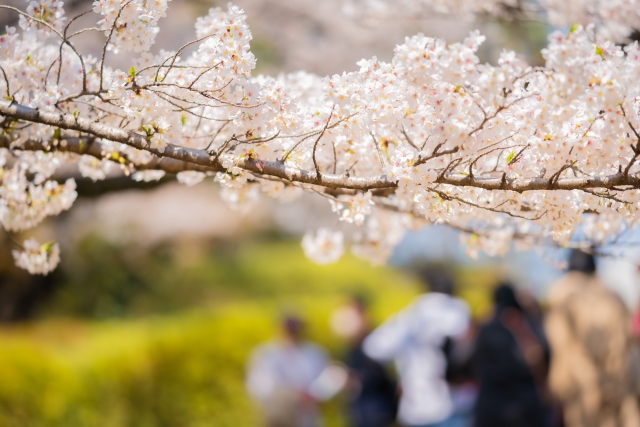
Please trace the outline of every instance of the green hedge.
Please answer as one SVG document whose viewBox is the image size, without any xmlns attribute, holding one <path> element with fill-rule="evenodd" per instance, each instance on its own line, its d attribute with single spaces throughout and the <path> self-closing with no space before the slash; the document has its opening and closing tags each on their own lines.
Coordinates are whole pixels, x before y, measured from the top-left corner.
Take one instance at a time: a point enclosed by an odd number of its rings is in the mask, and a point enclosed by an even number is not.
<svg viewBox="0 0 640 427">
<path fill-rule="evenodd" d="M 283 242 L 279 243 L 249 245 L 236 251 L 230 262 L 216 261 L 217 270 L 197 263 L 183 268 L 184 280 L 195 282 L 194 277 L 216 276 L 208 290 L 216 297 L 216 289 L 234 289 L 234 298 L 209 297 L 206 307 L 158 315 L 98 321 L 51 318 L 25 325 L 8 327 L 0 331 L 0 427 L 54 427 L 61 426 L 140 427 L 259 426 L 255 408 L 246 395 L 243 382 L 245 363 L 253 347 L 277 335 L 277 321 L 282 311 L 294 311 L 305 317 L 309 338 L 324 345 L 337 358 L 343 350 L 343 344 L 331 333 L 328 323 L 330 313 L 355 291 L 371 295 L 374 317 L 380 320 L 404 305 L 417 294 L 418 286 L 408 277 L 388 268 L 373 268 L 351 256 L 327 268 L 308 263 L 297 244 Z M 340 401 L 335 401 L 324 407 L 325 415 L 331 426 L 343 426 Z M 180 283 L 176 281 L 174 286 L 180 291 Z M 178 280 L 173 272 L 170 280 Z"/>
<path fill-rule="evenodd" d="M 259 425 L 256 410 L 246 395 L 243 382 L 245 363 L 252 348 L 277 334 L 277 319 L 283 311 L 294 311 L 305 317 L 309 338 L 323 345 L 338 359 L 345 345 L 331 333 L 328 322 L 331 312 L 353 292 L 368 294 L 371 300 L 373 319 L 379 322 L 408 303 L 421 288 L 410 276 L 389 268 L 372 268 L 366 263 L 349 256 L 330 266 L 317 266 L 304 258 L 298 242 L 281 241 L 256 243 L 207 251 L 196 257 L 183 255 L 175 248 L 141 262 L 95 242 L 84 246 L 90 256 L 106 255 L 100 260 L 75 258 L 77 270 L 53 301 L 56 305 L 43 309 L 43 318 L 30 324 L 0 328 L 0 427 L 239 427 Z M 463 284 L 463 293 L 478 311 L 486 310 L 486 290 L 493 277 L 490 273 L 463 271 L 457 273 Z M 100 305 L 101 297 L 114 307 L 113 290 L 127 298 L 121 300 L 124 317 L 99 320 L 69 316 L 82 314 L 82 303 Z M 344 426 L 341 403 L 338 399 L 326 405 L 324 412 L 330 426 Z M 131 282 L 127 277 L 154 289 L 146 293 L 136 290 L 127 296 L 126 291 Z M 149 307 L 147 312 L 134 309 L 141 306 Z M 171 307 L 171 297 L 179 302 Z"/>
<path fill-rule="evenodd" d="M 28 327 L 21 331 L 4 331 L 0 337 L 0 427 L 47 426 L 155 427 L 166 426 L 258 426 L 254 407 L 246 396 L 243 382 L 245 362 L 252 348 L 274 335 L 278 303 L 238 303 L 226 308 L 141 321 L 116 321 L 107 323 L 79 324 L 69 321 L 50 321 Z M 342 344 L 330 334 L 326 320 L 332 309 L 341 301 L 337 296 L 298 301 L 298 309 L 307 315 L 310 338 L 323 344 L 338 357 Z M 326 407 L 332 425 L 341 425 L 337 402 Z"/>
</svg>

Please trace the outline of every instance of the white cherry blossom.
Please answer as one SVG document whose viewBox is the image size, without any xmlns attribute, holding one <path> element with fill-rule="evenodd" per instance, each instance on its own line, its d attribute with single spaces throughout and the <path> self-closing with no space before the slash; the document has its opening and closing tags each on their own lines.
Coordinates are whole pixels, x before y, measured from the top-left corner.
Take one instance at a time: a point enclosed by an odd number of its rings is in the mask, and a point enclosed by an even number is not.
<svg viewBox="0 0 640 427">
<path fill-rule="evenodd" d="M 109 172 L 111 171 L 114 165 L 112 162 L 105 160 L 101 160 L 91 156 L 86 155 L 82 155 L 78 163 L 78 170 L 82 176 L 92 179 L 93 181 L 104 180 Z"/>
<path fill-rule="evenodd" d="M 150 182 L 154 181 L 158 181 L 164 177 L 165 172 L 161 170 L 144 170 L 136 172 L 132 175 L 132 179 L 135 181 Z"/>
<path fill-rule="evenodd" d="M 326 228 L 321 228 L 313 232 L 309 232 L 305 234 L 302 240 L 302 246 L 306 256 L 318 264 L 328 264 L 338 261 L 344 252 L 343 238 L 343 234 L 339 232 L 334 232 Z"/>
<path fill-rule="evenodd" d="M 182 171 L 177 174 L 176 177 L 179 182 L 188 186 L 192 186 L 197 184 L 203 181 L 206 176 L 206 174 L 202 172 L 192 171 Z"/>
</svg>

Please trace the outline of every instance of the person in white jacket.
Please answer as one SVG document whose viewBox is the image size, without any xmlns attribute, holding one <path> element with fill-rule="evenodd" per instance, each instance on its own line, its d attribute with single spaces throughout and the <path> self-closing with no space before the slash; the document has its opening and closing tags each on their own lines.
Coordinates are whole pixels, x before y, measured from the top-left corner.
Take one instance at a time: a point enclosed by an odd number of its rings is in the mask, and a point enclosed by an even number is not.
<svg viewBox="0 0 640 427">
<path fill-rule="evenodd" d="M 468 306 L 464 301 L 452 296 L 453 284 L 444 271 L 438 270 L 424 275 L 431 291 L 418 297 L 407 307 L 389 319 L 366 338 L 363 345 L 365 353 L 373 359 L 380 361 L 394 361 L 400 379 L 401 393 L 398 420 L 403 426 L 416 427 L 448 426 L 453 425 L 452 419 L 453 407 L 449 387 L 445 379 L 447 364 L 446 357 L 442 349 L 447 338 L 455 339 L 464 336 L 469 326 L 470 317 Z"/>
</svg>

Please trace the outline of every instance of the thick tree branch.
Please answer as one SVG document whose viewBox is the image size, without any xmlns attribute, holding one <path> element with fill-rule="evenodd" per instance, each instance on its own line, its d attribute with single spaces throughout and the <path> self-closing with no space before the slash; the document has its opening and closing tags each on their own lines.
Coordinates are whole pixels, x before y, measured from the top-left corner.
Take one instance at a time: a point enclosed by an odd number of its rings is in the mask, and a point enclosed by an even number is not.
<svg viewBox="0 0 640 427">
<path fill-rule="evenodd" d="M 103 139 L 118 142 L 152 153 L 159 159 L 164 159 L 161 164 L 171 159 L 183 162 L 175 165 L 183 170 L 198 170 L 192 166 L 199 166 L 210 171 L 224 171 L 219 159 L 210 155 L 207 151 L 168 144 L 163 153 L 151 147 L 145 135 L 99 123 L 69 114 L 44 112 L 12 102 L 1 100 L 0 105 L 0 114 L 17 120 L 43 124 L 62 129 L 77 131 Z M 435 183 L 462 187 L 466 186 L 492 190 L 507 190 L 519 192 L 538 190 L 572 190 L 605 188 L 610 189 L 620 186 L 631 186 L 640 189 L 640 177 L 620 172 L 612 175 L 589 177 L 557 178 L 552 181 L 542 178 L 471 177 L 455 173 L 446 173 L 438 177 Z M 324 174 L 318 179 L 317 173 L 288 166 L 282 161 L 273 162 L 250 158 L 237 160 L 236 166 L 259 175 L 273 176 L 286 180 L 315 185 L 335 189 L 339 188 L 366 191 L 372 189 L 396 188 L 398 184 L 385 175 L 366 177 L 352 177 L 344 175 Z"/>
<path fill-rule="evenodd" d="M 120 164 L 120 158 L 124 158 L 124 154 L 119 151 L 115 157 L 111 150 L 93 137 L 84 138 L 76 137 L 63 138 L 54 145 L 49 141 L 42 141 L 30 139 L 17 146 L 12 146 L 12 142 L 10 138 L 6 136 L 0 135 L 0 147 L 14 149 L 29 151 L 58 152 L 69 152 L 77 154 L 89 155 L 101 160 L 110 160 Z M 170 158 L 162 158 L 155 156 L 149 162 L 143 163 L 132 163 L 130 159 L 125 159 L 127 165 L 132 165 L 139 170 L 162 170 L 168 173 L 175 173 L 186 171 L 213 172 L 213 169 Z"/>
<path fill-rule="evenodd" d="M 163 152 L 151 147 L 146 137 L 134 132 L 95 122 L 81 117 L 74 117 L 70 114 L 44 112 L 28 107 L 5 101 L 0 101 L 0 114 L 14 119 L 43 124 L 63 129 L 78 131 L 104 139 L 122 143 L 138 149 L 150 152 L 161 158 L 169 158 L 196 165 L 203 166 L 215 171 L 224 171 L 221 162 L 204 150 L 176 146 L 169 143 Z M 269 175 L 292 181 L 318 185 L 331 188 L 349 188 L 359 190 L 366 190 L 376 188 L 388 188 L 397 187 L 396 183 L 390 180 L 385 176 L 379 176 L 364 178 L 350 178 L 338 175 L 323 175 L 318 181 L 315 171 L 302 170 L 287 166 L 282 162 L 271 162 L 252 159 L 240 159 L 237 163 L 238 167 L 260 175 Z"/>
</svg>

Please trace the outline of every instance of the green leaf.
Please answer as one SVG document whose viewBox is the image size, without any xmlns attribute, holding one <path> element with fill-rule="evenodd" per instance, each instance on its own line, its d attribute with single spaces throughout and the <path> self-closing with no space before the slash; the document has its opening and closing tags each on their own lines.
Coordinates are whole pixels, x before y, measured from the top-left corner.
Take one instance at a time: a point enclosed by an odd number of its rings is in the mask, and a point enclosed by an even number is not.
<svg viewBox="0 0 640 427">
<path fill-rule="evenodd" d="M 135 77 L 136 73 L 135 67 L 133 65 L 128 72 L 128 75 L 132 77 Z"/>
<path fill-rule="evenodd" d="M 153 135 L 153 131 L 150 127 L 143 125 L 141 125 L 140 128 L 140 130 L 144 131 L 147 137 L 149 137 Z"/>
<path fill-rule="evenodd" d="M 572 34 L 574 32 L 578 29 L 580 25 L 576 23 L 571 23 L 568 34 Z"/>
<path fill-rule="evenodd" d="M 51 241 L 41 245 L 40 249 L 45 251 L 48 254 L 50 254 L 52 250 L 52 249 L 56 242 L 55 241 Z"/>
<path fill-rule="evenodd" d="M 515 157 L 515 151 L 512 151 L 507 155 L 506 160 L 507 164 L 511 163 L 511 162 Z"/>
<path fill-rule="evenodd" d="M 595 50 L 595 54 L 601 56 L 602 59 L 604 59 L 604 53 L 603 49 L 599 46 L 596 46 Z"/>
</svg>

